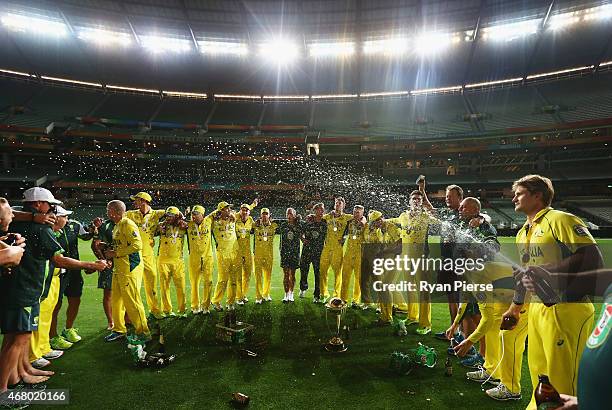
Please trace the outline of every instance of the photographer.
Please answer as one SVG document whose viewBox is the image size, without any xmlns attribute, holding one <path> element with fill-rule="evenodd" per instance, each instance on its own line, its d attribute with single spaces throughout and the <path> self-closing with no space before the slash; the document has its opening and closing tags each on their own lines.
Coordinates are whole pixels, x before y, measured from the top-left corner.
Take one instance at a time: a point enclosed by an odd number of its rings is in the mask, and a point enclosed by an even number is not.
<svg viewBox="0 0 612 410">
<path fill-rule="evenodd" d="M 51 275 L 47 275 L 49 260 L 58 268 L 100 270 L 106 267 L 105 261 L 83 262 L 62 256 L 63 250 L 56 240 L 50 227 L 46 225 L 29 222 L 14 221 L 10 226 L 11 231 L 28 241 L 20 264 L 12 269 L 10 273 L 0 276 L 0 327 L 4 337 L 0 360 L 0 392 L 4 392 L 10 384 L 16 384 L 21 381 L 27 384 L 35 384 L 45 382 L 54 373 L 33 368 L 29 361 L 29 350 L 32 331 L 37 330 L 41 296 L 45 293 L 45 288 L 49 286 Z M 24 212 L 48 214 L 53 213 L 54 207 L 60 203 L 47 189 L 36 187 L 24 191 Z"/>
<path fill-rule="evenodd" d="M 18 265 L 23 255 L 25 244 L 23 238 L 18 238 L 13 235 L 7 235 L 3 236 L 0 236 L 0 267 Z M 13 219 L 13 213 L 6 198 L 0 198 L 0 233 L 6 232 Z"/>
</svg>

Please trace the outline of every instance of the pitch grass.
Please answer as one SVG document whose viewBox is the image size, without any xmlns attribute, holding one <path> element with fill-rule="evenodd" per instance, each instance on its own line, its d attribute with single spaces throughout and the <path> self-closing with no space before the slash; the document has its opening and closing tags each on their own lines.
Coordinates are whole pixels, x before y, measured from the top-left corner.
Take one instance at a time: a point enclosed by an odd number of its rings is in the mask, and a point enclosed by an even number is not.
<svg viewBox="0 0 612 410">
<path fill-rule="evenodd" d="M 57 372 L 48 384 L 48 388 L 66 388 L 70 390 L 70 408 L 156 409 L 161 408 L 228 408 L 232 392 L 243 392 L 251 397 L 250 408 L 352 408 L 375 409 L 401 408 L 438 409 L 446 408 L 465 409 L 488 408 L 525 409 L 530 397 L 531 389 L 526 354 L 523 361 L 522 400 L 512 402 L 496 402 L 485 395 L 480 385 L 464 378 L 466 370 L 453 358 L 453 377 L 444 377 L 444 364 L 448 344 L 428 336 L 409 335 L 402 338 L 393 335 L 391 328 L 375 328 L 370 325 L 377 317 L 373 311 L 348 310 L 343 322 L 351 327 L 348 352 L 336 354 L 326 352 L 321 347 L 329 338 L 333 320 L 327 324 L 325 307 L 312 304 L 313 277 L 310 273 L 308 297 L 304 299 L 297 298 L 294 304 L 283 304 L 282 272 L 278 264 L 279 259 L 277 250 L 272 282 L 272 302 L 261 305 L 254 305 L 254 277 L 248 295 L 251 301 L 238 311 L 238 320 L 256 325 L 255 339 L 268 343 L 255 359 L 241 359 L 237 349 L 215 341 L 215 325 L 223 320 L 223 313 L 193 316 L 185 319 L 166 319 L 159 322 L 165 337 L 167 351 L 177 355 L 176 362 L 163 370 L 140 369 L 134 367 L 125 341 L 107 343 L 102 339 L 108 333 L 101 304 L 102 292 L 97 286 L 97 274 L 85 275 L 85 286 L 79 315 L 76 324 L 83 339 L 48 368 Z M 406 376 L 398 376 L 388 369 L 391 352 L 415 348 L 418 342 L 434 347 L 438 353 L 438 364 L 433 368 L 418 368 Z M 447 304 L 433 304 L 432 312 L 434 332 L 445 330 L 449 323 Z M 94 259 L 87 243 L 81 242 L 82 259 Z M 59 320 L 60 330 L 64 323 L 66 300 Z M 189 301 L 189 282 L 186 293 Z M 502 241 L 510 244 L 512 238 Z"/>
</svg>

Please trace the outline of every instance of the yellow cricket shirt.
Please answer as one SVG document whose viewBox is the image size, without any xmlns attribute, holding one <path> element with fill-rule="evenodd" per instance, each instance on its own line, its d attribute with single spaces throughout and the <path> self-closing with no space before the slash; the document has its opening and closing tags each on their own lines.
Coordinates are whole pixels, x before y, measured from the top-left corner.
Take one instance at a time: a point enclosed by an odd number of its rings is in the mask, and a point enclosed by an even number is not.
<svg viewBox="0 0 612 410">
<path fill-rule="evenodd" d="M 182 259 L 183 257 L 184 238 L 186 233 L 186 230 L 176 226 L 167 226 L 164 231 L 165 232 L 160 233 L 160 242 L 158 252 L 158 259 L 161 263 L 176 261 Z"/>
<path fill-rule="evenodd" d="M 153 255 L 154 237 L 161 217 L 165 215 L 165 210 L 150 210 L 144 215 L 137 209 L 135 210 L 130 210 L 126 212 L 126 217 L 136 223 L 139 229 L 143 244 L 142 253 L 145 256 Z"/>
<path fill-rule="evenodd" d="M 113 248 L 116 253 L 113 263 L 113 273 L 128 275 L 132 273 L 142 263 L 141 258 L 141 252 L 143 245 L 138 226 L 131 220 L 125 217 L 115 225 L 112 235 L 113 239 Z"/>
</svg>

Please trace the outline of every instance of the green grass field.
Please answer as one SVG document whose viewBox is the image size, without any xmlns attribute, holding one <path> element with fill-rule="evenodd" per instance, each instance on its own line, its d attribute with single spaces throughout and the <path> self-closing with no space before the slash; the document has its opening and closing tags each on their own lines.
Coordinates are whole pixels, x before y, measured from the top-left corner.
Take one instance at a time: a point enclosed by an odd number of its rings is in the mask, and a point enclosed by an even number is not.
<svg viewBox="0 0 612 410">
<path fill-rule="evenodd" d="M 68 388 L 70 392 L 70 408 L 114 408 L 118 409 L 163 408 L 228 408 L 232 392 L 243 392 L 251 397 L 250 408 L 353 408 L 382 409 L 412 406 L 422 409 L 526 408 L 531 392 L 526 356 L 523 362 L 523 397 L 521 401 L 501 403 L 488 398 L 481 390 L 481 386 L 464 378 L 466 370 L 453 358 L 454 376 L 444 377 L 447 343 L 425 336 L 410 335 L 402 338 L 393 335 L 391 328 L 375 328 L 370 325 L 377 317 L 373 311 L 348 310 L 343 322 L 352 327 L 347 352 L 339 354 L 326 353 L 321 347 L 330 336 L 324 307 L 312 303 L 312 291 L 308 291 L 308 298 L 296 300 L 294 304 L 283 305 L 282 271 L 278 265 L 279 258 L 276 250 L 272 287 L 273 302 L 260 305 L 254 305 L 254 277 L 248 295 L 251 302 L 238 310 L 238 320 L 256 325 L 255 339 L 267 341 L 267 345 L 256 359 L 241 359 L 237 349 L 215 341 L 215 324 L 223 320 L 223 313 L 160 321 L 168 352 L 178 355 L 175 363 L 162 370 L 140 369 L 134 367 L 125 341 L 107 343 L 102 339 L 108 333 L 101 303 L 103 290 L 97 289 L 97 274 L 87 275 L 80 312 L 76 325 L 84 339 L 48 368 L 57 372 L 48 384 L 48 388 Z M 437 349 L 439 360 L 435 368 L 418 368 L 406 376 L 398 376 L 389 370 L 389 356 L 394 351 L 405 351 L 415 347 L 418 341 Z M 433 331 L 445 330 L 449 321 L 447 304 L 433 304 Z M 81 242 L 82 259 L 94 259 L 87 243 Z M 66 301 L 59 322 L 63 327 Z M 504 238 L 504 243 L 511 244 L 512 238 Z M 313 287 L 312 272 L 308 283 Z"/>
</svg>

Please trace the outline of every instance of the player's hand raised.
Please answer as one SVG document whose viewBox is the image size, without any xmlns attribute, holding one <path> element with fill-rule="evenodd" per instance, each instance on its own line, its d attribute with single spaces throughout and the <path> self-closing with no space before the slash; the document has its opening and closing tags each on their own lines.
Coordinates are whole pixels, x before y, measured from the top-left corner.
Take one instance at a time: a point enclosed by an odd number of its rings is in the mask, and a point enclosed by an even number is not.
<svg viewBox="0 0 612 410">
<path fill-rule="evenodd" d="M 51 213 L 45 214 L 40 213 L 36 213 L 33 217 L 33 222 L 39 224 L 45 224 L 51 226 L 55 225 L 56 218 L 55 214 Z"/>
</svg>

